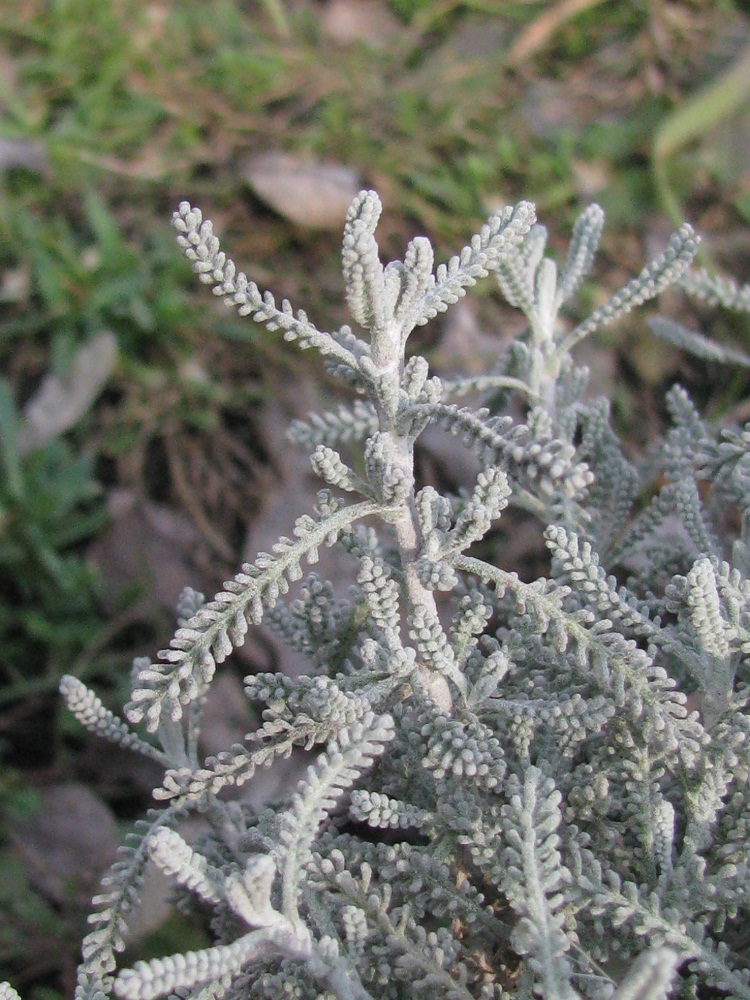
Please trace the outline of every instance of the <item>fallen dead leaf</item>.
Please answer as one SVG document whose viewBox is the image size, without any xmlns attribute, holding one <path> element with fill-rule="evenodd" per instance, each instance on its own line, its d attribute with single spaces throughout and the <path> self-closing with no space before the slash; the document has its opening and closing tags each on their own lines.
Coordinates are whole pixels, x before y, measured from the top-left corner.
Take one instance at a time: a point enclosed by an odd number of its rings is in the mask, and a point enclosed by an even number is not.
<svg viewBox="0 0 750 1000">
<path fill-rule="evenodd" d="M 339 230 L 343 225 L 349 204 L 360 189 L 360 179 L 354 170 L 349 167 L 304 159 L 278 152 L 270 152 L 251 157 L 242 165 L 241 172 L 257 196 L 274 210 L 293 223 L 307 228 Z"/>
<path fill-rule="evenodd" d="M 112 490 L 108 496 L 111 521 L 106 530 L 99 534 L 88 550 L 87 557 L 100 568 L 103 583 L 107 586 L 103 598 L 113 611 L 117 608 L 120 593 L 135 584 L 146 587 L 142 602 L 146 611 L 152 608 L 153 602 L 173 614 L 180 593 L 185 586 L 190 585 L 204 592 L 212 586 L 191 559 L 199 540 L 196 531 L 188 519 L 165 507 L 147 500 L 128 490 Z"/>
<path fill-rule="evenodd" d="M 40 808 L 31 815 L 17 821 L 12 825 L 12 839 L 23 858 L 32 884 L 45 896 L 58 905 L 66 903 L 87 907 L 101 875 L 114 859 L 120 842 L 120 837 L 114 817 L 107 805 L 85 785 L 71 782 L 48 787 L 40 791 Z"/>
<path fill-rule="evenodd" d="M 31 269 L 29 263 L 25 261 L 17 267 L 8 269 L 0 275 L 0 302 L 24 302 L 28 300 L 31 289 Z"/>
<path fill-rule="evenodd" d="M 517 67 L 530 58 L 545 46 L 555 31 L 567 21 L 584 11 L 598 4 L 602 0 L 559 0 L 558 3 L 545 5 L 544 11 L 519 34 L 510 50 L 505 63 L 510 67 Z"/>
<path fill-rule="evenodd" d="M 320 23 L 323 34 L 341 45 L 347 45 L 357 42 L 362 42 L 372 47 L 383 47 L 402 27 L 385 3 L 380 0 L 331 0 L 325 6 L 320 17 Z"/>
<path fill-rule="evenodd" d="M 221 667 L 217 673 L 206 698 L 201 717 L 201 728 L 200 747 L 204 756 L 216 754 L 227 750 L 236 743 L 241 743 L 249 731 L 257 729 L 260 723 L 258 714 L 247 699 L 242 682 L 232 670 Z"/>
<path fill-rule="evenodd" d="M 45 174 L 49 168 L 49 164 L 45 147 L 41 142 L 31 140 L 0 137 L 0 170 L 23 168 L 38 174 Z"/>
<path fill-rule="evenodd" d="M 504 338 L 496 333 L 489 333 L 480 326 L 473 303 L 461 299 L 447 313 L 441 323 L 439 341 L 431 356 L 431 364 L 437 373 L 450 378 L 458 373 L 464 376 L 477 376 L 492 371 L 504 346 Z"/>
<path fill-rule="evenodd" d="M 596 160 L 586 160 L 578 158 L 572 162 L 572 171 L 577 190 L 581 198 L 587 199 L 595 197 L 608 188 L 611 182 L 611 172 L 605 160 L 601 158 Z"/>
<path fill-rule="evenodd" d="M 113 369 L 117 356 L 117 342 L 113 333 L 104 330 L 77 351 L 72 361 L 69 371 L 63 378 L 50 373 L 44 378 L 37 392 L 26 405 L 19 433 L 19 451 L 24 454 L 47 443 L 74 426 L 88 409 L 103 387 Z"/>
</svg>

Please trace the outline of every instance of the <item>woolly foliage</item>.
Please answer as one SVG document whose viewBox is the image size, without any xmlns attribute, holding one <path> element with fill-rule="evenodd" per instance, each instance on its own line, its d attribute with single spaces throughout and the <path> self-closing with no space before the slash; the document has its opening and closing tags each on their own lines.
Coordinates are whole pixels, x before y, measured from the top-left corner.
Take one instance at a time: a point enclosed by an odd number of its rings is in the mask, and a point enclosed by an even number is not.
<svg viewBox="0 0 750 1000">
<path fill-rule="evenodd" d="M 690 225 L 684 224 L 670 239 L 667 249 L 646 266 L 642 271 L 607 302 L 594 311 L 591 316 L 566 336 L 561 345 L 560 350 L 569 351 L 576 343 L 599 327 L 608 325 L 636 307 L 657 296 L 666 288 L 681 278 L 696 255 L 699 241 Z"/>
<path fill-rule="evenodd" d="M 147 819 L 138 821 L 119 851 L 118 858 L 101 880 L 102 891 L 93 898 L 92 905 L 96 908 L 88 919 L 93 928 L 84 938 L 82 946 L 82 962 L 78 969 L 76 1000 L 101 1000 L 111 987 L 113 973 L 116 967 L 116 954 L 124 949 L 128 917 L 137 904 L 149 855 L 148 847 L 150 839 L 158 829 L 176 821 L 180 813 L 175 809 L 169 809 L 162 812 L 150 811 Z"/>
<path fill-rule="evenodd" d="M 713 275 L 704 268 L 696 269 L 689 268 L 679 279 L 679 284 L 689 295 L 705 302 L 711 306 L 721 305 L 726 308 L 743 312 L 750 312 L 750 283 L 740 286 L 730 277 Z"/>
<path fill-rule="evenodd" d="M 272 554 L 260 553 L 254 563 L 244 563 L 241 572 L 225 584 L 222 591 L 176 632 L 169 649 L 159 652 L 161 661 L 141 670 L 126 711 L 130 722 L 145 721 L 149 731 L 155 731 L 165 708 L 172 720 L 179 721 L 186 706 L 201 696 L 213 676 L 216 664 L 224 661 L 234 647 L 242 644 L 250 622 L 258 625 L 262 619 L 264 604 L 273 606 L 279 595 L 287 592 L 290 581 L 298 580 L 302 576 L 301 561 L 304 557 L 310 564 L 316 562 L 320 545 L 332 545 L 344 527 L 379 510 L 377 504 L 366 502 L 356 506 L 335 511 L 317 521 L 308 515 L 298 517 L 294 528 L 295 540 L 283 536 L 274 544 Z"/>
<path fill-rule="evenodd" d="M 309 858 L 314 837 L 322 820 L 333 808 L 341 795 L 385 748 L 385 744 L 393 738 L 393 723 L 389 716 L 376 717 L 368 712 L 361 720 L 340 731 L 329 752 L 319 757 L 316 768 L 310 767 L 281 823 L 277 859 L 278 866 L 282 872 L 282 904 L 285 914 L 293 921 L 299 918 L 296 899 L 305 864 Z"/>
<path fill-rule="evenodd" d="M 561 861 L 557 846 L 560 842 L 556 831 L 561 819 L 559 808 L 561 796 L 551 779 L 544 779 L 538 768 L 532 767 L 525 772 L 523 786 L 511 779 L 508 784 L 509 801 L 502 809 L 504 833 L 507 844 L 504 854 L 505 875 L 502 886 L 510 904 L 521 918 L 513 932 L 512 941 L 519 954 L 527 956 L 537 984 L 536 991 L 542 997 L 556 997 L 565 1000 L 578 996 L 570 984 L 572 968 L 565 955 L 571 944 L 565 931 L 565 921 L 561 910 L 564 902 L 563 887 L 569 876 Z"/>
<path fill-rule="evenodd" d="M 703 360 L 728 364 L 739 365 L 746 368 L 750 366 L 750 355 L 717 343 L 697 332 L 689 329 L 674 321 L 661 317 L 653 317 L 649 323 L 652 331 L 662 339 L 681 349 L 689 352 Z"/>
<path fill-rule="evenodd" d="M 683 225 L 660 256 L 572 330 L 558 316 L 591 270 L 604 221 L 598 205 L 583 210 L 561 266 L 547 254 L 547 234 L 527 202 L 496 212 L 456 257 L 436 266 L 430 241 L 417 235 L 400 260 L 382 264 L 375 232 L 382 207 L 374 192 L 361 192 L 347 213 L 342 256 L 347 301 L 356 327 L 323 333 L 301 312 L 261 291 L 224 255 L 208 221 L 186 202 L 174 216 L 179 243 L 200 278 L 231 306 L 306 348 L 313 347 L 360 398 L 294 424 L 291 437 L 313 453 L 313 467 L 326 483 L 314 511 L 206 602 L 194 590 L 182 593 L 174 639 L 155 662 L 137 658 L 127 719 L 158 735 L 156 751 L 72 677 L 63 681 L 65 699 L 85 727 L 161 762 L 166 770 L 154 795 L 163 808 L 137 827 L 99 894 L 78 977 L 76 1000 L 156 1000 L 246 1000 L 250 997 L 361 1000 L 545 998 L 549 1000 L 661 1000 L 712 994 L 750 1000 L 748 960 L 750 795 L 750 431 L 705 421 L 679 386 L 666 395 L 670 428 L 639 463 L 626 457 L 611 424 L 609 403 L 586 396 L 587 374 L 569 355 L 576 342 L 676 283 L 708 303 L 746 308 L 746 289 L 690 269 L 698 238 Z M 527 324 L 486 377 L 439 380 L 423 356 L 406 357 L 407 336 L 490 272 Z M 262 720 L 241 744 L 201 760 L 197 736 L 201 708 L 215 670 L 262 619 L 311 664 L 308 673 L 256 672 L 244 682 Z M 215 944 L 202 950 L 139 962 L 116 973 L 116 958 L 150 858 L 177 885 L 181 903 L 210 907 Z M 420 479 L 419 437 L 428 427 L 457 435 L 480 468 L 453 496 Z M 242 790 L 262 766 L 316 750 L 296 790 L 254 811 Z M 547 547 L 548 573 L 522 579 L 508 564 L 508 503 L 517 505 Z M 349 555 L 355 582 L 345 594 L 301 564 L 332 543 Z M 745 356 L 660 321 L 655 331 L 705 359 L 746 365 Z M 188 845 L 176 822 L 189 809 L 206 819 L 200 841 Z M 0 1000 L 17 1000 L 8 986 Z"/>
<path fill-rule="evenodd" d="M 78 721 L 90 731 L 114 743 L 118 743 L 125 748 L 135 750 L 163 764 L 167 759 L 156 748 L 142 740 L 120 719 L 103 705 L 100 699 L 78 679 L 66 674 L 60 681 L 60 692 L 66 702 L 68 708 Z"/>
<path fill-rule="evenodd" d="M 356 356 L 332 335 L 319 332 L 301 309 L 295 314 L 289 302 L 283 299 L 281 307 L 277 309 L 273 295 L 269 292 L 262 293 L 220 248 L 219 240 L 214 235 L 211 221 L 203 219 L 201 211 L 184 200 L 173 217 L 173 225 L 178 235 L 178 243 L 202 282 L 213 285 L 214 294 L 224 299 L 227 305 L 237 307 L 240 315 L 251 315 L 255 321 L 263 323 L 271 330 L 283 329 L 285 340 L 298 341 L 302 348 L 315 347 L 324 354 L 332 354 L 340 364 L 357 371 Z M 356 341 L 354 347 L 364 350 L 362 343 Z"/>
<path fill-rule="evenodd" d="M 376 431 L 379 425 L 376 411 L 373 405 L 358 399 L 350 406 L 340 405 L 336 411 L 330 411 L 320 414 L 310 413 L 307 422 L 300 420 L 293 420 L 287 435 L 293 443 L 309 448 L 319 445 L 332 446 L 339 443 L 366 439 Z"/>
<path fill-rule="evenodd" d="M 573 463 L 574 449 L 567 443 L 541 435 L 535 436 L 527 425 L 514 425 L 512 419 L 506 416 L 490 416 L 490 411 L 485 408 L 474 410 L 436 403 L 425 409 L 419 408 L 420 413 L 427 413 L 432 421 L 459 437 L 466 446 L 472 449 L 485 465 L 498 464 L 505 469 L 509 476 L 534 493 L 546 499 L 559 494 L 572 498 L 585 489 L 593 479 L 585 463 Z"/>
</svg>

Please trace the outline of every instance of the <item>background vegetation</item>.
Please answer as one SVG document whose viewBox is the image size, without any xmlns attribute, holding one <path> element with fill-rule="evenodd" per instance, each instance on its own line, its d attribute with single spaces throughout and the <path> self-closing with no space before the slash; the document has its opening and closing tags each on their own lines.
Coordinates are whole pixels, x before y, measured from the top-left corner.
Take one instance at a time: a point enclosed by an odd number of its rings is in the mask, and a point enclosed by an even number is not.
<svg viewBox="0 0 750 1000">
<path fill-rule="evenodd" d="M 288 473 L 274 430 L 280 399 L 290 416 L 309 362 L 201 295 L 174 244 L 168 217 L 183 197 L 211 216 L 233 256 L 262 285 L 302 306 L 321 327 L 344 321 L 338 246 L 344 206 L 358 186 L 376 187 L 387 209 L 381 233 L 394 257 L 416 232 L 428 233 L 447 256 L 494 206 L 524 197 L 534 201 L 560 247 L 582 205 L 598 199 L 608 215 L 596 297 L 636 272 L 684 215 L 704 234 L 707 259 L 745 281 L 750 260 L 750 56 L 747 7 L 738 0 L 517 1 L 329 0 L 216 0 L 0 0 L 0 802 L 0 979 L 9 978 L 29 1000 L 70 995 L 86 911 L 99 871 L 144 803 L 150 779 L 108 749 L 105 757 L 58 711 L 57 682 L 65 671 L 94 684 L 114 708 L 123 702 L 132 656 L 152 652 L 170 633 L 173 602 L 185 582 L 213 591 L 236 566 L 265 499 Z M 748 419 L 745 381 L 726 382 L 647 338 L 642 317 L 622 325 L 588 357 L 635 454 L 661 422 L 663 389 L 679 379 L 713 415 Z M 485 366 L 493 337 L 512 335 L 513 324 L 488 287 L 456 327 L 433 323 L 418 346 L 439 365 Z M 170 935 L 201 941 L 202 929 L 173 920 L 149 929 L 156 954 Z M 748 327 L 726 325 L 718 334 L 739 344 Z M 256 665 L 272 652 L 257 646 L 247 657 Z M 675 293 L 664 306 L 678 316 L 683 305 Z"/>
</svg>

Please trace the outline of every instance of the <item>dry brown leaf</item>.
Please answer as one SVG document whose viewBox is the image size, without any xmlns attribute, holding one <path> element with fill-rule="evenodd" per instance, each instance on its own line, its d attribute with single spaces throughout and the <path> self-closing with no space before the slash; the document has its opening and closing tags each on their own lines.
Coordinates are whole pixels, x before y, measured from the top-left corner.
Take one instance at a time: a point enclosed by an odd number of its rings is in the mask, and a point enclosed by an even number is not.
<svg viewBox="0 0 750 1000">
<path fill-rule="evenodd" d="M 558 28 L 578 14 L 598 4 L 602 0 L 561 0 L 557 4 L 547 5 L 545 11 L 526 27 L 517 37 L 506 58 L 506 65 L 513 67 L 519 66 L 543 47 Z"/>
<path fill-rule="evenodd" d="M 585 160 L 580 158 L 573 161 L 572 166 L 572 171 L 577 190 L 580 196 L 585 199 L 594 198 L 609 187 L 611 182 L 611 171 L 606 160 L 602 158 L 594 160 Z"/>
<path fill-rule="evenodd" d="M 348 167 L 300 158 L 283 153 L 272 152 L 250 157 L 242 166 L 241 173 L 258 197 L 277 212 L 295 224 L 308 228 L 339 230 L 343 225 L 349 204 L 360 189 L 360 179 L 354 170 Z"/>
<path fill-rule="evenodd" d="M 441 323 L 439 342 L 431 355 L 431 366 L 438 374 L 450 377 L 459 373 L 464 376 L 477 376 L 492 371 L 505 344 L 504 338 L 498 333 L 489 333 L 481 327 L 478 321 L 474 304 L 462 299 L 446 314 Z"/>
<path fill-rule="evenodd" d="M 99 568 L 106 588 L 104 597 L 113 610 L 117 607 L 120 593 L 134 583 L 148 588 L 141 600 L 147 613 L 155 601 L 163 608 L 173 613 L 180 593 L 187 584 L 204 591 L 212 586 L 193 561 L 198 540 L 197 532 L 188 519 L 163 506 L 154 503 L 126 490 L 112 490 L 107 498 L 112 519 L 106 530 L 100 533 L 89 549 L 88 556 Z"/>
<path fill-rule="evenodd" d="M 19 449 L 22 454 L 47 443 L 74 426 L 87 410 L 105 384 L 117 360 L 117 342 L 113 333 L 104 330 L 76 352 L 68 372 L 63 378 L 49 373 L 43 380 L 38 390 L 25 407 L 19 434 Z"/>
<path fill-rule="evenodd" d="M 49 162 L 44 144 L 38 141 L 0 137 L 0 170 L 7 170 L 21 167 L 35 173 L 44 174 L 49 170 Z"/>
<path fill-rule="evenodd" d="M 380 0 L 331 0 L 326 5 L 320 17 L 321 28 L 324 34 L 341 45 L 363 42 L 373 47 L 382 47 L 400 30 L 400 24 L 384 2 Z"/>
<path fill-rule="evenodd" d="M 201 717 L 201 728 L 200 743 L 202 755 L 207 756 L 220 753 L 229 747 L 242 742 L 248 732 L 256 730 L 260 723 L 259 716 L 246 697 L 243 686 L 238 676 L 229 668 L 221 667 L 212 684 L 205 701 Z"/>
<path fill-rule="evenodd" d="M 0 303 L 23 302 L 28 301 L 32 286 L 30 265 L 28 261 L 23 261 L 18 267 L 6 269 L 0 276 Z"/>
<path fill-rule="evenodd" d="M 87 907 L 101 875 L 114 859 L 121 839 L 113 814 L 100 798 L 84 785 L 73 782 L 51 786 L 40 791 L 40 808 L 32 815 L 15 822 L 12 827 L 12 839 L 23 858 L 30 880 L 41 893 L 56 904 L 72 904 Z"/>
</svg>

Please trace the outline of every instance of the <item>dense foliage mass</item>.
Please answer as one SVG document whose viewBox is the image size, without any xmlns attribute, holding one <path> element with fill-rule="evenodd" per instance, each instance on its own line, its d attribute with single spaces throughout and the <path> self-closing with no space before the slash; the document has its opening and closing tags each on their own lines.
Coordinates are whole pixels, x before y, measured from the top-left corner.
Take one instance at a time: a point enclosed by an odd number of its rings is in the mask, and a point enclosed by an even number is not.
<svg viewBox="0 0 750 1000">
<path fill-rule="evenodd" d="M 375 234 L 381 204 L 373 192 L 362 192 L 350 206 L 344 234 L 343 269 L 354 328 L 325 332 L 238 272 L 198 210 L 183 202 L 173 220 L 180 245 L 202 281 L 243 314 L 324 355 L 328 369 L 362 397 L 291 427 L 323 482 L 316 510 L 240 571 L 211 602 L 187 588 L 178 607 L 178 631 L 156 661 L 136 659 L 125 723 L 80 682 L 66 676 L 61 691 L 76 717 L 91 730 L 158 761 L 165 769 L 155 808 L 140 824 L 104 883 L 84 946 L 76 1000 L 179 998 L 405 998 L 423 994 L 454 999 L 542 996 L 547 999 L 695 996 L 706 988 L 750 1000 L 747 946 L 750 729 L 750 429 L 709 427 L 678 385 L 666 397 L 673 427 L 641 469 L 625 456 L 610 425 L 608 401 L 586 398 L 587 371 L 573 363 L 570 350 L 584 337 L 675 283 L 707 302 L 750 311 L 750 289 L 690 268 L 699 241 L 687 224 L 637 277 L 576 327 L 557 318 L 590 269 L 604 222 L 598 205 L 582 212 L 561 269 L 546 253 L 546 233 L 529 202 L 496 213 L 459 254 L 436 268 L 428 239 L 412 239 L 403 260 L 381 265 Z M 425 358 L 405 354 L 409 333 L 446 309 L 488 272 L 528 323 L 486 377 L 449 380 L 431 376 Z M 201 708 L 217 667 L 262 619 L 310 662 L 307 675 L 257 674 L 245 678 L 247 697 L 263 707 L 263 723 L 242 745 L 203 760 L 198 752 Z M 211 948 L 115 968 L 149 860 L 173 879 L 181 905 L 210 907 L 216 942 Z M 470 551 L 514 502 L 540 519 L 551 558 L 550 576 L 530 583 Z M 415 481 L 415 445 L 431 425 L 458 436 L 479 462 L 474 488 L 450 497 Z M 221 797 L 297 746 L 312 752 L 310 766 L 292 797 L 256 812 L 242 799 Z M 750 366 L 750 358 L 661 319 L 653 332 L 710 361 Z M 333 544 L 349 552 L 358 584 L 344 595 L 302 565 Z M 179 827 L 189 810 L 203 813 L 206 833 L 189 845 Z M 361 442 L 359 461 L 349 462 L 337 448 Z"/>
</svg>

